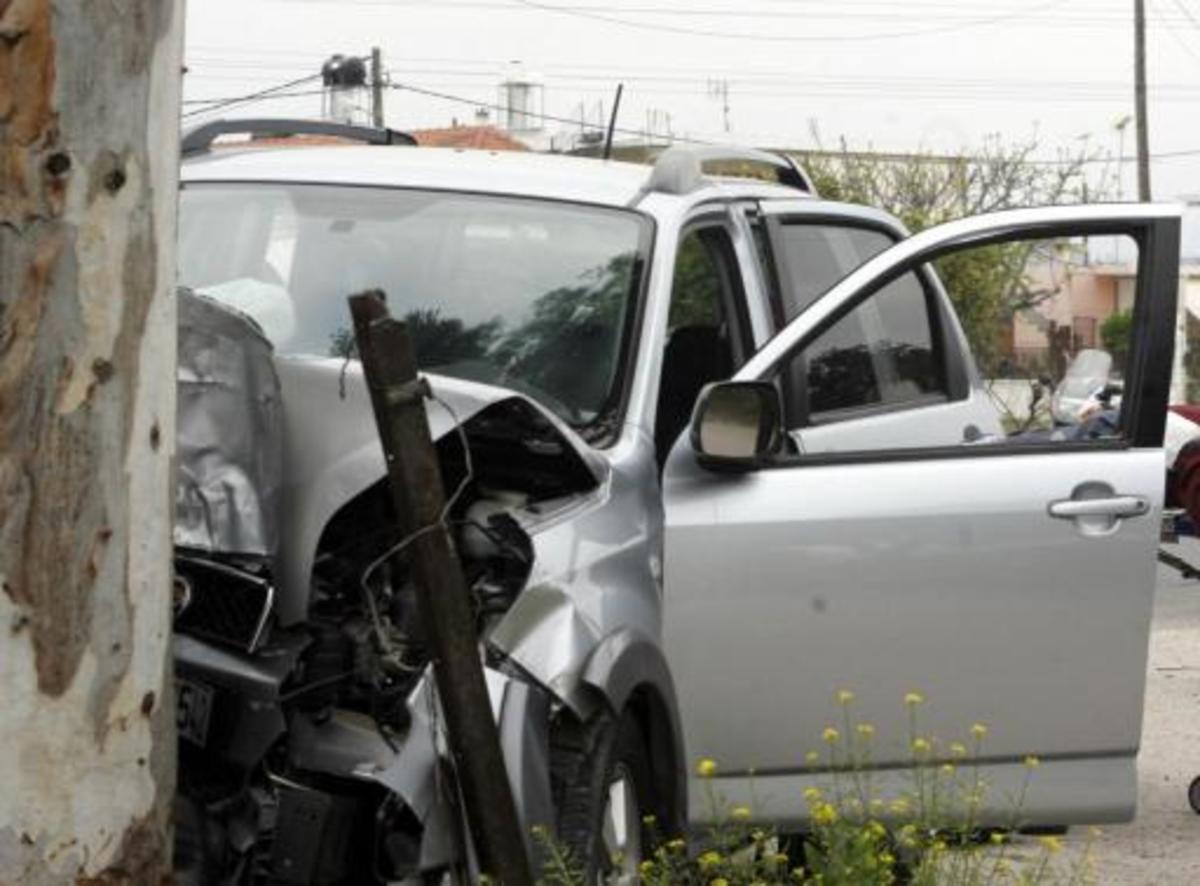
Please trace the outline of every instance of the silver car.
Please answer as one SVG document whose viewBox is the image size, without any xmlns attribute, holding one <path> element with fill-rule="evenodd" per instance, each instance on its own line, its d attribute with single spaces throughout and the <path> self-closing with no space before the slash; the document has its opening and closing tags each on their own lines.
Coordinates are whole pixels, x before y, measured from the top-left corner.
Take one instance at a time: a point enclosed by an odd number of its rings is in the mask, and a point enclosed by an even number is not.
<svg viewBox="0 0 1200 886">
<path fill-rule="evenodd" d="M 351 352 L 346 295 L 378 287 L 409 330 L 436 397 L 428 406 L 448 491 L 467 481 L 452 520 L 478 612 L 480 647 L 523 824 L 549 826 L 599 878 L 633 873 L 644 846 L 643 815 L 673 834 L 711 814 L 693 764 L 712 757 L 721 796 L 786 829 L 805 827 L 804 789 L 827 777 L 828 763 L 811 759 L 841 688 L 855 691 L 855 718 L 873 726 L 878 784 L 898 791 L 910 753 L 905 693 L 924 694 L 923 729 L 948 741 L 986 722 L 983 774 L 992 786 L 982 820 L 1005 823 L 1029 753 L 1043 760 L 1022 810 L 1028 825 L 1118 821 L 1132 816 L 1164 465 L 1162 439 L 1174 321 L 1179 212 L 1158 206 L 1096 206 L 1010 211 L 951 223 L 911 237 L 885 212 L 818 199 L 802 170 L 770 154 L 737 155 L 773 171 L 775 183 L 705 174 L 713 152 L 669 149 L 653 168 L 575 158 L 382 146 L 223 148 L 195 138 L 183 168 L 179 264 L 187 294 L 182 322 L 176 661 L 181 701 L 181 866 L 199 880 L 255 872 L 299 883 L 384 881 L 471 869 L 407 564 L 394 555 L 383 460 L 361 371 Z M 1106 233 L 1131 236 L 1140 248 L 1136 325 L 1118 434 L 1053 442 L 1007 438 L 932 260 L 979 244 Z"/>
</svg>

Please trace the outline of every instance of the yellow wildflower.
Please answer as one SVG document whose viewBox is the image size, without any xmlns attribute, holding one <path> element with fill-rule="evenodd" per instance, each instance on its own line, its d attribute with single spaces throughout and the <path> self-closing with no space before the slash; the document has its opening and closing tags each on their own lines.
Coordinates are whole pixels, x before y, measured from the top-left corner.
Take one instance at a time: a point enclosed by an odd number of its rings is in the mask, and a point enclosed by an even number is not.
<svg viewBox="0 0 1200 886">
<path fill-rule="evenodd" d="M 739 805 L 732 808 L 731 813 L 731 817 L 736 820 L 748 820 L 751 816 L 751 809 L 747 806 L 743 805 Z"/>
<path fill-rule="evenodd" d="M 722 858 L 720 854 L 712 849 L 698 856 L 700 857 L 696 860 L 702 869 L 713 867 L 721 863 Z"/>
<path fill-rule="evenodd" d="M 1063 845 L 1060 837 L 1051 835 L 1039 837 L 1039 841 L 1046 850 L 1050 853 L 1056 853 L 1061 850 Z"/>
<path fill-rule="evenodd" d="M 890 852 L 884 852 L 879 855 L 879 861 L 886 866 L 890 866 L 894 864 L 896 859 Z"/>
<path fill-rule="evenodd" d="M 875 733 L 875 727 L 869 723 L 861 723 L 856 725 L 856 730 L 860 737 L 864 739 L 870 739 L 874 737 Z"/>
<path fill-rule="evenodd" d="M 907 693 L 904 698 L 905 704 L 909 706 L 916 706 L 922 704 L 925 700 L 923 694 L 913 691 Z"/>
<path fill-rule="evenodd" d="M 814 823 L 821 825 L 830 825 L 837 821 L 837 812 L 834 806 L 828 803 L 819 803 L 814 806 L 811 813 Z"/>
<path fill-rule="evenodd" d="M 889 804 L 890 811 L 895 814 L 900 815 L 908 814 L 911 810 L 911 806 L 907 799 L 903 798 L 897 798 Z"/>
<path fill-rule="evenodd" d="M 1024 765 L 1029 769 L 1036 769 L 1040 764 L 1040 759 L 1035 755 L 1027 755 L 1024 760 Z"/>
<path fill-rule="evenodd" d="M 671 840 L 666 844 L 668 849 L 672 851 L 683 851 L 686 847 L 686 841 L 681 838 L 676 838 Z"/>
<path fill-rule="evenodd" d="M 790 860 L 787 854 L 788 853 L 778 852 L 770 856 L 770 861 L 777 865 L 786 865 Z"/>
<path fill-rule="evenodd" d="M 941 768 L 942 773 L 948 776 L 952 776 L 956 772 L 956 768 L 953 764 L 949 763 L 944 763 Z"/>
<path fill-rule="evenodd" d="M 836 696 L 838 703 L 842 705 L 846 705 L 850 703 L 854 700 L 855 696 L 853 692 L 848 690 L 837 690 Z"/>
<path fill-rule="evenodd" d="M 963 743 L 955 741 L 948 746 L 951 754 L 957 757 L 961 757 L 967 755 L 967 748 Z"/>
<path fill-rule="evenodd" d="M 717 765 L 715 761 L 710 758 L 702 758 L 697 765 L 697 774 L 703 778 L 711 778 L 717 773 Z"/>
<path fill-rule="evenodd" d="M 986 725 L 977 722 L 972 725 L 971 730 L 972 736 L 977 740 L 982 740 L 987 735 L 988 731 Z"/>
<path fill-rule="evenodd" d="M 912 749 L 915 754 L 925 754 L 929 752 L 931 748 L 931 746 L 928 740 L 922 737 L 918 737 L 912 741 Z"/>
<path fill-rule="evenodd" d="M 836 744 L 840 738 L 840 734 L 837 729 L 830 727 L 826 727 L 822 734 L 822 739 L 828 744 Z"/>
<path fill-rule="evenodd" d="M 820 753 L 814 750 L 810 750 L 805 755 L 805 763 L 811 766 L 820 762 Z"/>
<path fill-rule="evenodd" d="M 823 797 L 823 793 L 820 788 L 814 786 L 805 789 L 804 794 L 805 799 L 810 803 L 819 802 Z"/>
<path fill-rule="evenodd" d="M 1005 834 L 998 832 L 992 832 L 989 837 L 990 842 L 995 845 L 1000 845 L 1004 843 L 1006 839 Z"/>
<path fill-rule="evenodd" d="M 641 862 L 639 866 L 639 872 L 644 877 L 654 873 L 655 865 L 653 861 L 646 860 Z"/>
<path fill-rule="evenodd" d="M 715 878 L 710 881 L 710 886 L 728 886 L 728 881 L 723 878 Z"/>
</svg>

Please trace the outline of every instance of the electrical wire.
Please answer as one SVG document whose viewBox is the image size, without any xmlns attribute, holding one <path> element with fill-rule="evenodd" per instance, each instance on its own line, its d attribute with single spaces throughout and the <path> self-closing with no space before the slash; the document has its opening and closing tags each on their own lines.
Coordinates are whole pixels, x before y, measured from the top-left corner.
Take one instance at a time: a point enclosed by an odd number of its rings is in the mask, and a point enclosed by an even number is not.
<svg viewBox="0 0 1200 886">
<path fill-rule="evenodd" d="M 464 474 L 454 492 L 445 502 L 435 522 L 412 532 L 391 547 L 369 564 L 360 577 L 360 583 L 378 641 L 385 652 L 391 653 L 391 645 L 386 635 L 369 582 L 376 570 L 421 537 L 437 530 L 449 531 L 448 518 L 453 508 L 474 477 L 474 466 L 468 439 L 455 410 L 443 399 L 435 394 L 426 386 L 427 396 L 446 410 L 453 422 L 462 446 L 464 461 Z"/>
<path fill-rule="evenodd" d="M 972 20 L 901 31 L 832 35 L 828 34 L 786 35 L 737 33 L 630 20 L 604 12 L 595 12 L 576 7 L 569 7 L 532 0 L 512 0 L 515 4 L 541 11 L 579 17 L 635 29 L 692 36 L 777 43 L 802 42 L 859 42 L 873 40 L 894 39 L 938 34 L 997 24 L 1023 17 L 1063 4 L 1066 0 L 1049 0 L 1021 10 Z"/>
<path fill-rule="evenodd" d="M 235 103 L 245 100 L 246 96 L 235 96 L 204 99 L 185 100 L 181 103 L 186 106 L 191 105 L 208 105 L 219 104 L 224 106 L 228 103 Z M 281 93 L 276 93 L 262 98 L 261 100 L 290 98 L 306 96 L 320 95 L 324 93 L 324 89 Z"/>
<path fill-rule="evenodd" d="M 410 83 L 392 82 L 386 85 L 394 89 L 475 107 L 507 113 L 515 113 L 545 121 L 562 123 L 577 127 L 580 123 L 579 119 L 538 112 L 492 102 L 482 101 L 459 95 L 423 88 Z M 666 139 L 670 142 L 715 147 L 739 147 L 730 144 L 688 136 L 661 133 L 640 129 L 618 127 L 614 127 L 614 132 L 646 139 Z M 1080 166 L 1113 163 L 1113 158 L 1106 156 L 1101 157 L 1029 159 L 1017 161 L 1026 166 Z M 1151 161 L 1167 160 L 1200 155 L 1200 147 L 1180 150 L 1160 152 L 1151 155 Z M 945 157 L 946 161 L 961 161 L 986 162 L 989 158 L 977 156 Z M 821 150 L 807 151 L 797 149 L 786 153 L 802 156 L 807 153 L 837 157 L 836 153 Z M 895 159 L 920 159 L 920 155 L 894 154 Z"/>
<path fill-rule="evenodd" d="M 223 100 L 212 106 L 206 108 L 189 111 L 181 115 L 184 118 L 219 110 L 235 105 L 258 101 L 299 85 L 322 79 L 323 75 L 318 73 L 282 83 L 275 86 L 239 97 Z"/>
</svg>

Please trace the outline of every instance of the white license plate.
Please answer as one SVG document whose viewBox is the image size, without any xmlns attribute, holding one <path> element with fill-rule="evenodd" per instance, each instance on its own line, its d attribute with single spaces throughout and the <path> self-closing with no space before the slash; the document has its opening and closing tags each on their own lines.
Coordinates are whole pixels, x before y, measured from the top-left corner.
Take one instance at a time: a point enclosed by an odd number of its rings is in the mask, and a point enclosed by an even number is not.
<svg viewBox="0 0 1200 886">
<path fill-rule="evenodd" d="M 207 737 L 214 693 L 213 688 L 186 679 L 176 678 L 177 696 L 177 728 L 179 736 L 188 740 L 201 747 L 205 745 Z"/>
</svg>

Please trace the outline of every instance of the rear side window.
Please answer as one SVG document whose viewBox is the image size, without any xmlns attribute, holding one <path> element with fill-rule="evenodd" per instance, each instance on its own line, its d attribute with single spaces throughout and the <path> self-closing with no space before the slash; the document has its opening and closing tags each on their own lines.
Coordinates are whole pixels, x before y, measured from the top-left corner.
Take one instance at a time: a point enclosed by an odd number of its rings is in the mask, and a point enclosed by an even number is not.
<svg viewBox="0 0 1200 886">
<path fill-rule="evenodd" d="M 918 279 L 910 273 L 883 288 L 877 295 L 855 308 L 815 341 L 803 359 L 807 362 L 805 377 L 808 396 L 807 411 L 811 419 L 819 421 L 824 414 L 877 405 L 894 405 L 923 400 L 928 396 L 946 394 L 945 374 L 926 294 Z"/>
<path fill-rule="evenodd" d="M 785 389 L 791 427 L 834 420 L 853 410 L 900 406 L 947 395 L 947 382 L 936 311 L 925 285 L 914 271 L 891 282 L 832 326 L 784 368 Z M 783 222 L 778 229 L 781 276 L 781 305 L 786 322 L 796 317 L 850 272 L 894 243 L 893 237 L 878 229 L 799 221 Z"/>
<path fill-rule="evenodd" d="M 783 303 L 785 319 L 790 321 L 838 281 L 867 260 L 891 246 L 894 240 L 880 231 L 864 228 L 785 223 L 780 228 L 783 275 Z"/>
</svg>

